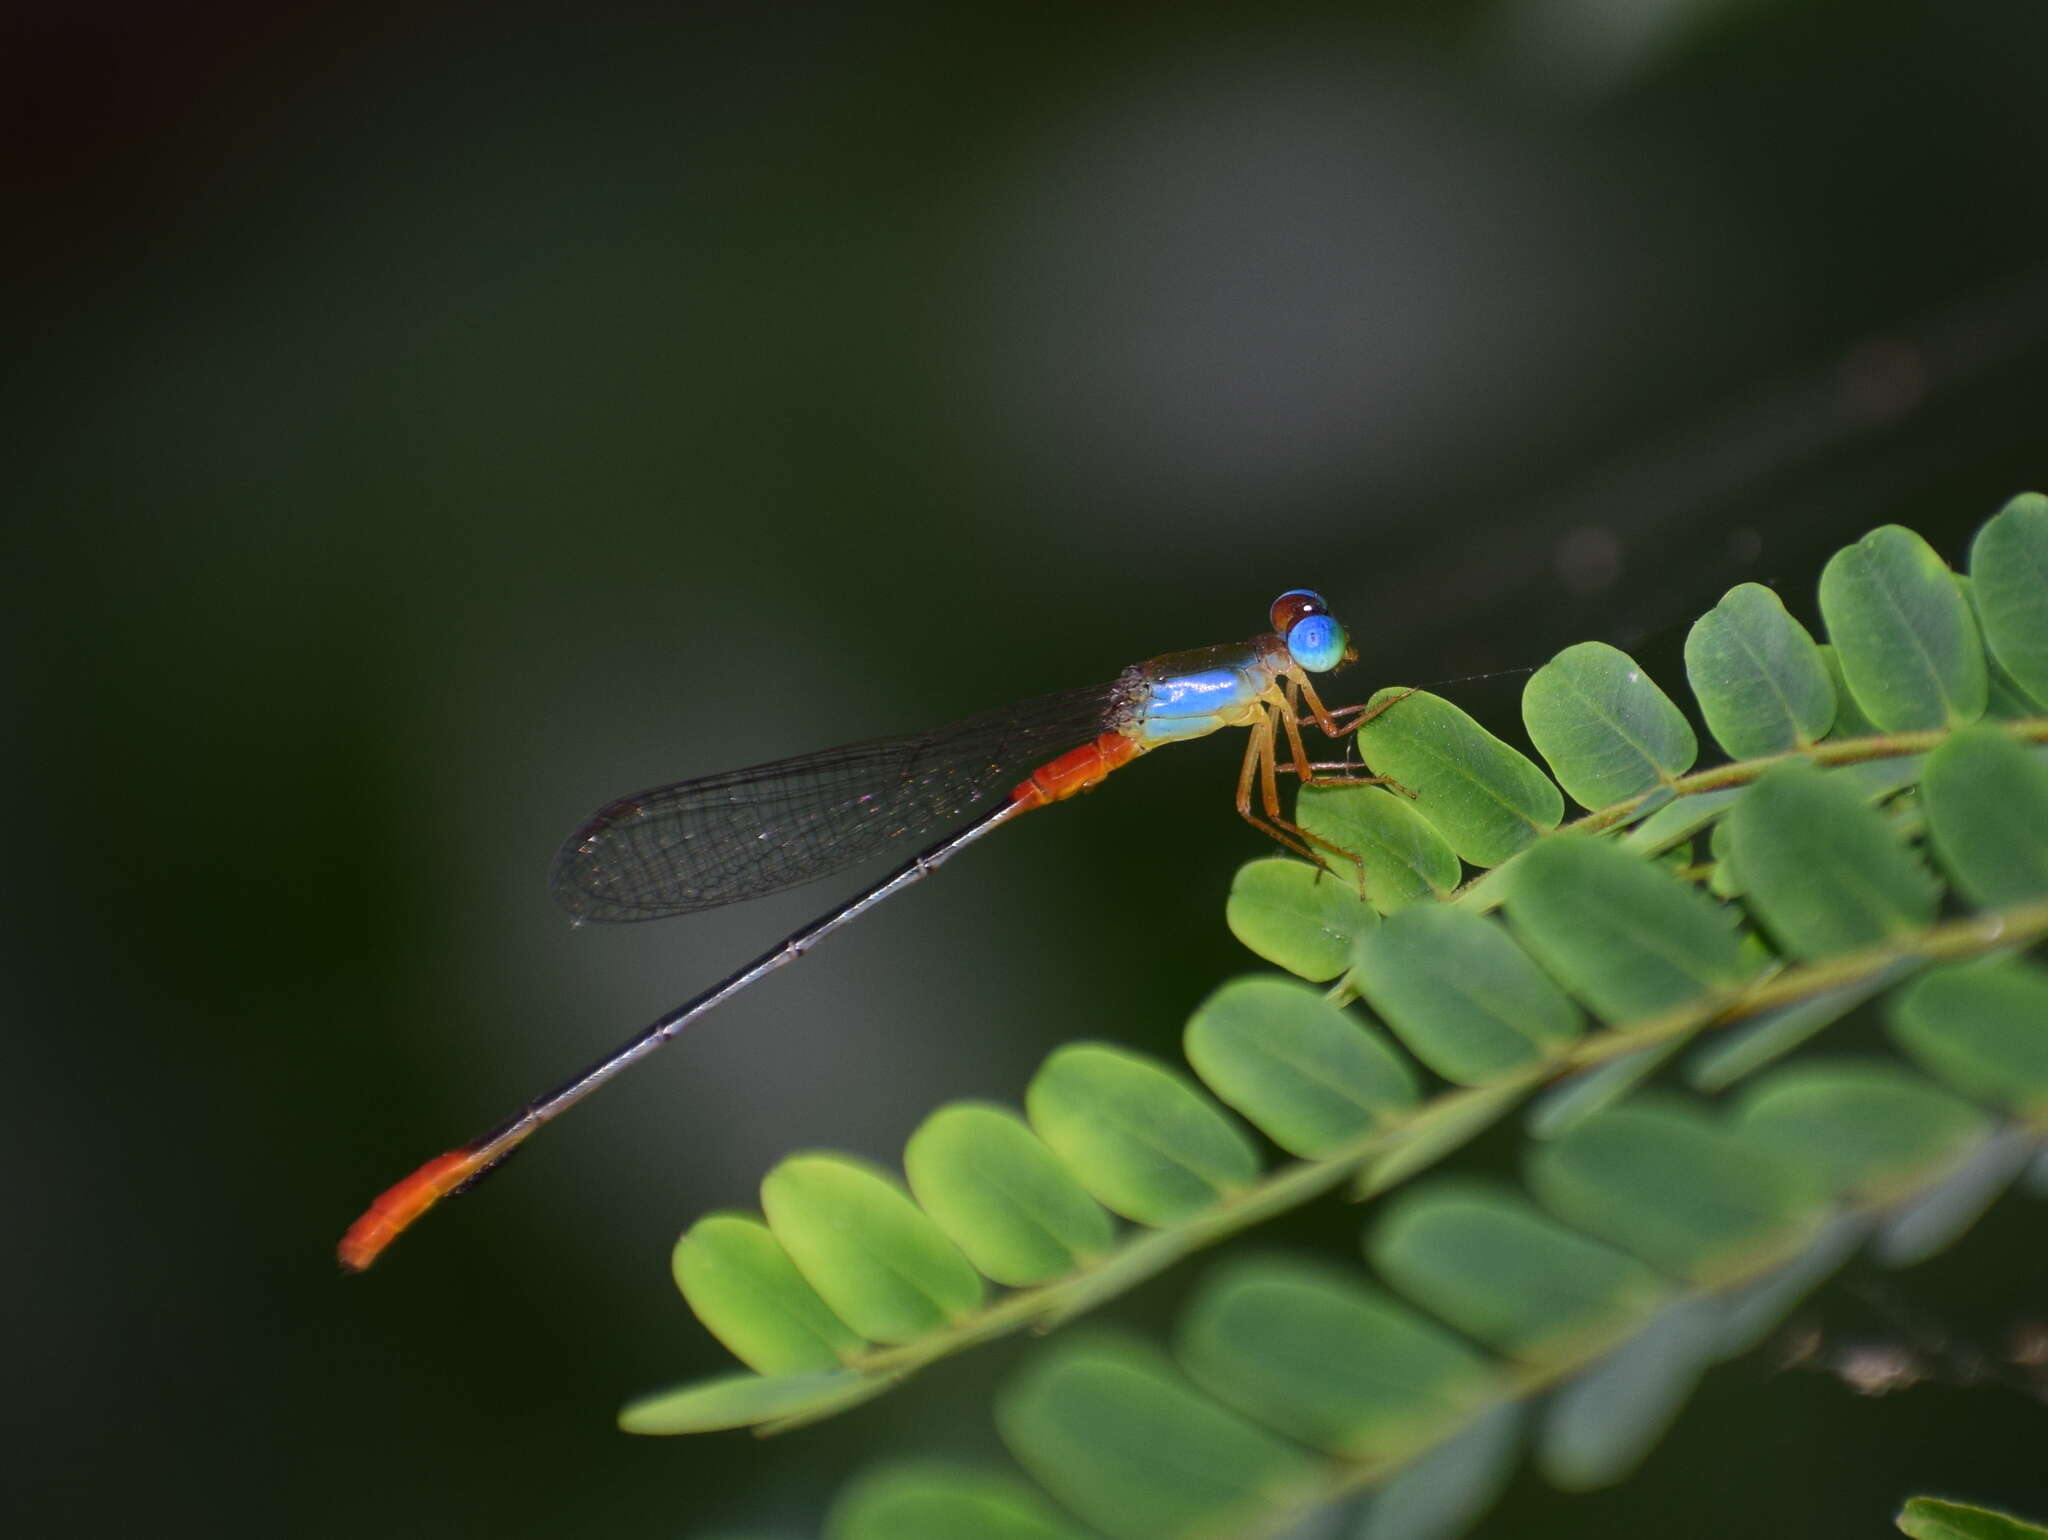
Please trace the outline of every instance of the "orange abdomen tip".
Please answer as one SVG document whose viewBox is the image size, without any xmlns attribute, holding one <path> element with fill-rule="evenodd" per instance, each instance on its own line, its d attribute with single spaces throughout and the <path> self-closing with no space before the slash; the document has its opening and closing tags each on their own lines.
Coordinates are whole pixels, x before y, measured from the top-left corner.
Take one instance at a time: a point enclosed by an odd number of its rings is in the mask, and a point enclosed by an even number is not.
<svg viewBox="0 0 2048 1540">
<path fill-rule="evenodd" d="M 342 1266 L 352 1272 L 365 1271 L 398 1236 L 433 1205 L 477 1175 L 488 1162 L 480 1153 L 466 1149 L 449 1152 L 429 1161 L 382 1193 L 349 1228 L 336 1249 Z"/>
</svg>

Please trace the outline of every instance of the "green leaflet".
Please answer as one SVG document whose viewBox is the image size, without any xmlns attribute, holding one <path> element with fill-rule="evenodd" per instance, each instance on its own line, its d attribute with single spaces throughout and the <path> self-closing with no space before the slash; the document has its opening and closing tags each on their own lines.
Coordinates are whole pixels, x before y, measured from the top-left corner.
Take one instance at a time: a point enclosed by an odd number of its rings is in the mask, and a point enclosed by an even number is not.
<svg viewBox="0 0 2048 1540">
<path fill-rule="evenodd" d="M 1694 866 L 1694 854 L 1693 843 L 1689 840 L 1658 850 L 1652 851 L 1642 846 L 1624 846 L 1624 848 L 1635 849 L 1661 864 L 1674 874 L 1685 877 Z"/>
<path fill-rule="evenodd" d="M 1315 1448 L 1356 1460 L 1398 1459 L 1436 1441 L 1507 1392 L 1487 1362 L 1444 1329 L 1334 1269 L 1264 1260 L 1213 1270 L 1181 1321 L 1176 1354 L 1190 1376 L 1216 1398 Z"/>
<path fill-rule="evenodd" d="M 1532 1137 L 1545 1140 L 1559 1137 L 1587 1118 L 1620 1100 L 1650 1076 L 1683 1045 L 1683 1039 L 1673 1038 L 1619 1056 L 1558 1082 L 1532 1103 L 1524 1123 Z"/>
<path fill-rule="evenodd" d="M 1940 889 L 1880 812 L 1868 805 L 1853 781 L 1798 760 L 1773 767 L 1731 810 L 1724 822 L 1729 852 L 1747 901 L 1785 951 L 1810 959 L 1877 945 L 1899 935 L 1925 928 L 1934 918 Z"/>
<path fill-rule="evenodd" d="M 1858 982 L 1838 987 L 1761 1014 L 1742 1026 L 1712 1035 L 1686 1066 L 1686 1078 L 1697 1090 L 1718 1091 L 1791 1051 L 1866 1001 L 1887 990 L 1920 965 L 1917 959 L 1908 957 Z"/>
<path fill-rule="evenodd" d="M 1646 854 L 1660 853 L 1689 838 L 1718 819 L 1725 810 L 1746 788 L 1733 787 L 1682 797 L 1658 809 L 1628 829 L 1621 837 L 1621 844 L 1626 848 Z"/>
<path fill-rule="evenodd" d="M 900 1462 L 871 1471 L 849 1485 L 833 1509 L 825 1530 L 829 1540 L 980 1540 L 1088 1540 L 1083 1532 L 1064 1521 L 1035 1493 L 1020 1481 L 978 1470 L 934 1462 Z"/>
<path fill-rule="evenodd" d="M 1425 1169 L 1494 1125 L 1516 1101 L 1525 1095 L 1535 1076 L 1525 1075 L 1433 1099 L 1404 1121 L 1399 1138 L 1384 1152 L 1373 1157 L 1362 1166 L 1352 1186 L 1352 1197 L 1357 1201 L 1398 1185 L 1416 1172 Z"/>
<path fill-rule="evenodd" d="M 769 1227 L 807 1281 L 839 1317 L 872 1342 L 896 1343 L 922 1336 L 979 1308 L 985 1291 L 982 1278 L 893 1179 L 868 1164 L 837 1154 L 805 1154 L 785 1158 L 763 1179 L 760 1196 Z"/>
<path fill-rule="evenodd" d="M 1978 532 L 1970 552 L 1970 568 L 1975 598 L 1988 648 L 2012 680 L 2036 702 L 2048 707 L 2048 497 L 2034 492 L 2016 497 Z"/>
<path fill-rule="evenodd" d="M 1896 793 L 1917 783 L 1924 767 L 1925 755 L 1911 755 L 1885 758 L 1837 766 L 1828 772 L 1858 787 L 1862 798 L 1874 805 L 1886 801 Z"/>
<path fill-rule="evenodd" d="M 1347 1540 L 1446 1540 L 1464 1533 L 1497 1499 L 1512 1476 L 1526 1415 L 1522 1402 L 1509 1401 L 1484 1414 L 1458 1434 L 1405 1467 L 1366 1499 L 1360 1520 Z"/>
<path fill-rule="evenodd" d="M 2018 720 L 2040 715 L 2043 709 L 2010 674 L 1990 649 L 1987 637 L 1987 703 L 1985 715 L 1986 720 Z M 1980 635 L 1983 635 L 1983 621 L 1972 578 L 1957 573 L 1953 580 L 1964 597 Z"/>
<path fill-rule="evenodd" d="M 1581 836 L 1544 841 L 1518 861 L 1508 881 L 1506 907 L 1511 927 L 1533 955 L 1607 1021 L 1621 1022 L 1703 1002 L 1739 984 L 1754 968 L 1742 953 L 1739 937 L 1714 902 L 1661 867 L 1611 843 Z"/>
<path fill-rule="evenodd" d="M 1144 1225 L 1165 1226 L 1192 1216 L 1255 1180 L 1261 1167 L 1254 1147 L 1241 1129 L 1180 1074 L 1147 1057 L 1105 1045 L 1083 1043 L 1060 1048 L 1047 1059 L 1027 1090 L 1027 1112 L 1031 1125 L 1096 1199 L 1113 1211 Z"/>
<path fill-rule="evenodd" d="M 1860 1248 L 1868 1232 L 1868 1222 L 1860 1215 L 1838 1214 L 1824 1223 L 1812 1242 L 1793 1260 L 1755 1280 L 1720 1295 L 1726 1303 L 1720 1352 L 1723 1358 L 1737 1356 L 1756 1347 L 1802 1300 L 1843 1265 Z"/>
<path fill-rule="evenodd" d="M 1661 1306 L 1667 1289 L 1652 1271 L 1628 1256 L 1547 1220 L 1521 1199 L 1489 1186 L 1458 1180 L 1439 1180 L 1420 1184 L 1392 1200 L 1368 1234 L 1366 1248 L 1370 1260 L 1399 1292 L 1465 1333 L 1516 1358 L 1535 1364 L 1567 1361 L 1630 1334 Z"/>
<path fill-rule="evenodd" d="M 1718 1356 L 1728 1310 L 1727 1302 L 1713 1295 L 1695 1295 L 1674 1300 L 1641 1331 L 1557 1391 L 1546 1406 L 1537 1441 L 1537 1463 L 1551 1483 L 1567 1491 L 1585 1491 L 1611 1484 L 1630 1474 L 1661 1437 L 1692 1392 L 1705 1368 Z"/>
<path fill-rule="evenodd" d="M 1298 860 L 1277 857 L 1252 860 L 1237 870 L 1226 905 L 1226 923 L 1239 941 L 1256 955 L 1314 983 L 1335 978 L 1344 970 L 1355 935 L 1377 922 L 1376 910 L 1360 900 L 1353 885 L 1340 873 L 1326 872 Z"/>
<path fill-rule="evenodd" d="M 1545 1205 L 1569 1223 L 1631 1252 L 1669 1274 L 1710 1285 L 1800 1249 L 1818 1227 L 1820 1196 L 1817 1186 L 1801 1169 L 1731 1134 L 1691 1109 L 1668 1098 L 1641 1096 L 1583 1121 L 1556 1141 L 1538 1147 L 1528 1161 L 1528 1182 Z"/>
<path fill-rule="evenodd" d="M 1689 680 L 1710 732 L 1732 758 L 1759 758 L 1807 746 L 1827 736 L 1836 719 L 1836 692 L 1820 653 L 1807 630 L 1787 613 L 1777 594 L 1759 584 L 1745 583 L 1730 590 L 1688 633 L 1684 655 Z"/>
<path fill-rule="evenodd" d="M 1008 1109 L 984 1103 L 956 1103 L 933 1112 L 907 1142 L 904 1164 L 909 1184 L 920 1206 L 982 1273 L 1000 1283 L 1022 1287 L 1072 1272 L 1106 1254 L 1115 1239 L 1110 1218 L 1021 1119 Z"/>
<path fill-rule="evenodd" d="M 1889 1024 L 1892 1036 L 1907 1053 L 1940 1079 L 1971 1096 L 2011 1110 L 2037 1124 L 2048 1121 L 2048 970 L 2013 959 L 1931 968 L 1892 999 Z"/>
<path fill-rule="evenodd" d="M 2044 715 L 2044 708 L 2020 692 L 2000 668 L 1994 666 L 1989 679 L 1986 720 L 2020 720 Z"/>
<path fill-rule="evenodd" d="M 672 1271 L 678 1287 L 701 1322 L 734 1356 L 763 1376 L 830 1370 L 867 1344 L 838 1318 L 804 1279 L 767 1227 L 750 1216 L 716 1212 L 699 1219 L 678 1241 L 672 1255 Z"/>
<path fill-rule="evenodd" d="M 1921 790 L 1930 838 L 1941 863 L 1964 895 L 1979 908 L 2001 907 L 2048 897 L 2048 839 L 2038 835 L 2048 828 L 2048 763 L 1996 728 L 1980 725 L 1959 730 L 1928 756 Z"/>
<path fill-rule="evenodd" d="M 838 1371 L 766 1377 L 748 1374 L 707 1381 L 645 1397 L 627 1404 L 618 1414 L 617 1425 L 623 1432 L 645 1435 L 675 1435 L 749 1426 L 786 1418 L 815 1416 L 844 1408 L 883 1392 L 894 1382 L 890 1377 Z"/>
<path fill-rule="evenodd" d="M 1582 1012 L 1494 921 L 1457 908 L 1441 906 L 1402 911 L 1359 938 L 1354 954 L 1354 984 L 1419 1059 L 1443 1077 L 1460 1084 L 1482 1084 L 1527 1067 L 1577 1036 L 1583 1026 Z"/>
<path fill-rule="evenodd" d="M 1369 1131 L 1385 1114 L 1403 1112 L 1417 1101 L 1415 1078 L 1406 1061 L 1363 1019 L 1330 1003 L 1320 992 L 1287 979 L 1255 975 L 1226 983 L 1198 1007 L 1185 1028 L 1184 1050 L 1190 1064 L 1215 1093 L 1290 1153 L 1311 1158 L 1323 1155 Z"/>
<path fill-rule="evenodd" d="M 1870 1249 L 1878 1262 L 1889 1267 L 1911 1267 L 1955 1243 L 2039 1153 L 2039 1136 L 2027 1130 L 2010 1127 L 1985 1140 L 1956 1171 L 1882 1220 Z"/>
<path fill-rule="evenodd" d="M 1736 1107 L 1736 1127 L 1744 1141 L 1809 1170 L 1831 1196 L 1869 1204 L 1884 1204 L 1902 1193 L 1928 1185 L 1969 1156 L 1989 1133 L 1989 1121 L 1967 1101 L 1941 1090 L 1897 1064 L 1879 1060 L 1811 1059 L 1773 1072 L 1749 1088 Z"/>
<path fill-rule="evenodd" d="M 1715 896 L 1722 899 L 1740 898 L 1743 889 L 1741 876 L 1732 858 L 1726 818 L 1715 823 L 1709 837 L 1709 854 L 1714 864 L 1708 883 L 1708 889 Z"/>
<path fill-rule="evenodd" d="M 1440 900 L 1457 886 L 1462 868 L 1452 847 L 1409 798 L 1380 787 L 1309 787 L 1299 793 L 1295 817 L 1302 827 L 1359 857 L 1364 865 L 1367 902 L 1380 913 Z M 1341 861 L 1332 861 L 1340 881 L 1351 876 Z M 1412 700 L 1393 709 L 1404 710 Z"/>
<path fill-rule="evenodd" d="M 1913 1540 L 2048 1540 L 2048 1529 L 1989 1508 L 1930 1497 L 1909 1498 L 1895 1521 L 1899 1530 Z"/>
<path fill-rule="evenodd" d="M 1828 736 L 1833 740 L 1873 736 L 1883 731 L 1866 716 L 1848 687 L 1837 650 L 1832 645 L 1822 644 L 1817 649 L 1832 686 L 1837 704 L 1834 725 Z"/>
<path fill-rule="evenodd" d="M 1820 607 L 1851 693 L 1872 722 L 1888 732 L 1943 728 L 1975 720 L 1985 711 L 1987 675 L 1982 645 L 1968 607 L 1940 558 L 1918 534 L 1890 524 L 1872 532 L 1828 560 L 1820 581 Z"/>
<path fill-rule="evenodd" d="M 1475 866 L 1494 867 L 1555 828 L 1563 815 L 1563 800 L 1555 784 L 1524 756 L 1490 733 L 1460 709 L 1426 691 L 1414 691 L 1358 731 L 1361 754 L 1374 773 L 1391 777 L 1415 795 L 1414 808 L 1442 834 L 1455 853 Z M 1371 698 L 1375 703 L 1401 691 L 1381 690 Z"/>
<path fill-rule="evenodd" d="M 998 1398 L 995 1415 L 1003 1438 L 1018 1462 L 1066 1506 L 1101 1531 L 1131 1540 L 1163 1540 L 1182 1535 L 1235 1533 L 1275 1511 L 1306 1499 L 1315 1488 L 1315 1466 L 1293 1446 L 1192 1389 L 1154 1352 L 1130 1340 L 1105 1335 L 1061 1342 L 1031 1364 Z"/>
<path fill-rule="evenodd" d="M 1628 655 L 1604 643 L 1587 642 L 1565 649 L 1536 671 L 1526 685 L 1522 700 L 1522 716 L 1530 738 L 1568 794 L 1589 810 L 1634 797 L 1682 775 L 1696 761 L 1698 745 L 1693 729 L 1670 699 Z"/>
</svg>

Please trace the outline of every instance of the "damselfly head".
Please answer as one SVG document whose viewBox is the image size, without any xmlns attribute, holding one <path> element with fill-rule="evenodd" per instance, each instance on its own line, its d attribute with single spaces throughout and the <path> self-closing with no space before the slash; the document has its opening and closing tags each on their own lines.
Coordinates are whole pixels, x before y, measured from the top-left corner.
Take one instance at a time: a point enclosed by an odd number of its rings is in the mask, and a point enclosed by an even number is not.
<svg viewBox="0 0 2048 1540">
<path fill-rule="evenodd" d="M 1291 590 L 1275 600 L 1269 615 L 1275 632 L 1284 638 L 1291 657 L 1301 667 L 1311 672 L 1326 672 L 1356 658 L 1343 627 L 1330 613 L 1323 597 L 1310 590 Z"/>
</svg>

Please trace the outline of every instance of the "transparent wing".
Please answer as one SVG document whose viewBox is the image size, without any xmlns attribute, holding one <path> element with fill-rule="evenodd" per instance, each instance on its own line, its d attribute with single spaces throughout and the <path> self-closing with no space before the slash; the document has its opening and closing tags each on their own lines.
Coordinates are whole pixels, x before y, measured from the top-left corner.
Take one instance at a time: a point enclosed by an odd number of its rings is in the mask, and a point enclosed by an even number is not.
<svg viewBox="0 0 2048 1540">
<path fill-rule="evenodd" d="M 1128 675 L 1110 684 L 1057 694 L 961 720 L 928 733 L 871 741 L 665 786 L 608 803 L 584 822 L 557 853 L 549 886 L 559 903 L 580 921 L 637 921 L 697 911 L 772 893 L 840 872 L 896 844 L 935 837 L 1008 790 L 1037 766 L 1115 726 L 1125 713 L 1131 692 Z"/>
</svg>

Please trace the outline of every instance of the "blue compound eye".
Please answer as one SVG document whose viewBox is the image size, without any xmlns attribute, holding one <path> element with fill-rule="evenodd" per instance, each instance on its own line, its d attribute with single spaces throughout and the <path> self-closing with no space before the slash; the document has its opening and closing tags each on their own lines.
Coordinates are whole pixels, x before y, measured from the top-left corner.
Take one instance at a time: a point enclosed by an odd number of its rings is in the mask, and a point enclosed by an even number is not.
<svg viewBox="0 0 2048 1540">
<path fill-rule="evenodd" d="M 1344 629 L 1335 618 L 1327 614 L 1313 614 L 1296 622 L 1286 635 L 1288 650 L 1298 665 L 1311 672 L 1327 672 L 1345 659 L 1348 643 Z"/>
</svg>

